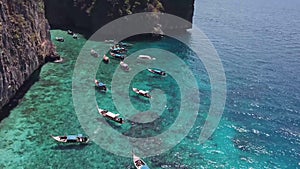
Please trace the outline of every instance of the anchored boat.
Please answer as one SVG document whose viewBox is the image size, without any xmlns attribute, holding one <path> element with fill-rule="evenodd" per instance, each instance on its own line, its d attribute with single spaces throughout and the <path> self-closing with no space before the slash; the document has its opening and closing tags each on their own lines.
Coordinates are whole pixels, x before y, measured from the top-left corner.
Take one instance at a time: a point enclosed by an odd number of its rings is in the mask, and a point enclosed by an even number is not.
<svg viewBox="0 0 300 169">
<path fill-rule="evenodd" d="M 137 169 L 150 169 L 147 165 L 141 158 L 137 156 L 133 153 L 132 152 L 133 156 L 133 161 L 136 168 Z"/>
<path fill-rule="evenodd" d="M 87 143 L 89 142 L 89 138 L 85 136 L 81 135 L 83 134 L 77 134 L 79 135 L 75 135 L 59 136 L 51 136 L 53 139 L 59 142 L 66 143 Z"/>
<path fill-rule="evenodd" d="M 106 84 L 103 83 L 98 81 L 98 80 L 95 79 L 95 85 L 99 90 L 103 91 L 107 91 L 107 89 Z"/>
<path fill-rule="evenodd" d="M 107 64 L 111 61 L 110 60 L 108 56 L 104 55 L 103 58 L 103 62 Z"/>
<path fill-rule="evenodd" d="M 151 98 L 151 94 L 150 96 L 149 91 L 140 90 L 136 88 L 132 88 L 133 91 L 139 95 L 140 95 L 147 98 Z"/>
<path fill-rule="evenodd" d="M 161 70 L 153 69 L 148 69 L 148 71 L 154 74 L 157 74 L 162 76 L 166 76 L 166 72 Z"/>
<path fill-rule="evenodd" d="M 115 114 L 111 112 L 110 112 L 107 110 L 102 109 L 98 107 L 97 107 L 99 114 L 100 114 L 104 117 L 106 118 L 114 121 L 121 124 L 124 123 L 124 120 L 118 116 L 120 116 L 120 114 Z"/>
<path fill-rule="evenodd" d="M 56 41 L 60 42 L 64 42 L 64 38 L 62 37 L 56 37 L 56 39 L 55 37 Z"/>
<path fill-rule="evenodd" d="M 148 55 L 140 55 L 139 54 L 138 59 L 143 60 L 155 60 L 157 59 Z"/>
</svg>

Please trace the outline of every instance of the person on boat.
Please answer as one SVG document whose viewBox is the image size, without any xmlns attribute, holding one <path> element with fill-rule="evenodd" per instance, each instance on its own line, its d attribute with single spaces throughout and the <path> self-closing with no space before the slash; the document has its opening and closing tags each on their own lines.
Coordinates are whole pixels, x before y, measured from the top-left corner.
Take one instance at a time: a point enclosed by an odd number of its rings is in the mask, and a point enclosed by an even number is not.
<svg viewBox="0 0 300 169">
<path fill-rule="evenodd" d="M 81 137 L 77 137 L 77 142 L 83 142 Z"/>
<path fill-rule="evenodd" d="M 139 160 L 135 161 L 137 167 L 144 165 L 145 165 L 142 160 Z"/>
<path fill-rule="evenodd" d="M 83 137 L 82 140 L 82 142 L 87 142 L 88 138 L 87 140 L 87 137 Z"/>
<path fill-rule="evenodd" d="M 106 116 L 106 115 L 108 112 L 108 110 L 104 110 L 106 109 L 103 110 L 99 112 L 104 116 Z"/>
<path fill-rule="evenodd" d="M 122 118 L 119 118 L 115 119 L 115 121 L 121 123 L 121 124 L 125 122 L 124 121 Z"/>
</svg>

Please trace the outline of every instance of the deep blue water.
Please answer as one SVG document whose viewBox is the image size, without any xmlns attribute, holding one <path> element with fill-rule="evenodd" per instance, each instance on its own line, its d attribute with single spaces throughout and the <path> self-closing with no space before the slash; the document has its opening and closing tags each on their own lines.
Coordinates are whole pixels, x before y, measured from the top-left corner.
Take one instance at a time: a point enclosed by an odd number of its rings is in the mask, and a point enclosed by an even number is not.
<svg viewBox="0 0 300 169">
<path fill-rule="evenodd" d="M 223 62 L 226 73 L 228 90 L 226 109 L 224 114 L 225 118 L 234 123 L 237 132 L 233 140 L 237 148 L 250 154 L 255 158 L 254 163 L 265 163 L 265 167 L 276 168 L 298 168 L 300 156 L 299 142 L 300 132 L 299 104 L 300 98 L 299 86 L 300 78 L 300 13 L 299 8 L 300 2 L 295 0 L 283 1 L 261 1 L 257 0 L 251 1 L 239 1 L 235 0 L 225 1 L 212 1 L 200 0 L 196 2 L 196 10 L 194 20 L 195 25 L 204 31 L 214 44 Z"/>
<path fill-rule="evenodd" d="M 226 104 L 222 119 L 216 131 L 203 145 L 198 142 L 198 138 L 208 112 L 211 101 L 211 86 L 207 71 L 195 54 L 182 44 L 168 38 L 164 38 L 159 41 L 149 41 L 131 42 L 135 45 L 128 51 L 134 54 L 142 49 L 152 48 L 168 50 L 180 57 L 193 73 L 198 83 L 201 101 L 199 112 L 192 130 L 178 145 L 160 155 L 144 158 L 151 168 L 293 168 L 299 168 L 300 156 L 299 102 L 300 62 L 300 13 L 298 9 L 300 2 L 293 0 L 282 2 L 278 0 L 254 1 L 222 0 L 196 0 L 194 20 L 194 26 L 200 28 L 208 37 L 216 48 L 224 67 L 227 81 L 227 93 Z M 75 62 L 80 52 L 86 52 L 86 57 L 93 57 L 89 55 L 90 47 L 100 51 L 109 44 L 92 42 L 86 49 L 81 49 L 87 41 L 81 35 L 77 41 L 63 31 L 52 30 L 52 40 L 57 36 L 65 37 L 65 43 L 55 42 L 58 51 L 66 61 L 61 64 L 49 63 L 42 68 L 39 81 L 34 84 L 17 107 L 11 111 L 10 115 L 0 123 L 0 135 L 3 139 L 0 143 L 0 168 L 109 168 L 133 168 L 132 159 L 113 154 L 103 149 L 94 141 L 86 146 L 56 144 L 49 135 L 87 133 L 86 127 L 93 128 L 105 120 L 94 110 L 87 112 L 88 124 L 82 124 L 75 112 L 72 95 L 72 79 Z M 166 108 L 159 119 L 147 124 L 129 123 L 119 126 L 109 122 L 114 129 L 125 135 L 135 137 L 145 137 L 154 136 L 168 130 L 177 117 L 182 94 L 176 82 L 171 75 L 164 78 L 154 76 L 143 70 L 133 78 L 129 85 L 148 90 L 155 88 L 165 91 L 167 101 Z M 112 59 L 110 64 L 99 67 L 96 77 L 106 83 L 109 89 L 108 93 L 94 92 L 93 80 L 83 79 L 80 83 L 90 86 L 91 90 L 86 94 L 95 94 L 98 106 L 117 112 L 116 105 L 112 102 L 111 79 L 120 61 Z M 134 93 L 129 93 L 130 100 L 135 108 L 141 111 L 149 109 L 151 101 L 136 96 Z M 170 67 L 174 66 L 172 61 L 162 59 L 159 52 L 151 51 L 149 55 L 156 56 L 158 60 Z M 192 34 L 181 35 L 192 44 L 197 45 L 199 41 L 196 35 Z M 115 148 L 127 151 L 127 147 L 122 144 Z M 90 71 L 81 71 L 83 75 L 89 76 Z M 154 95 L 157 101 L 163 97 Z M 121 105 L 121 109 L 126 109 L 127 105 Z M 108 143 L 114 143 L 113 139 Z"/>
</svg>

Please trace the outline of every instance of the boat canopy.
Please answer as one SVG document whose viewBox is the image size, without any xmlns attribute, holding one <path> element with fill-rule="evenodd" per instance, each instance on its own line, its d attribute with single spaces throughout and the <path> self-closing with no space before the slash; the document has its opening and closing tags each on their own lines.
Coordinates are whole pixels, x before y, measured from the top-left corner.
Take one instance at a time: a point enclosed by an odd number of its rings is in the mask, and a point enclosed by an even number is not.
<svg viewBox="0 0 300 169">
<path fill-rule="evenodd" d="M 101 82 L 99 82 L 98 86 L 101 87 L 103 87 L 107 85 Z"/>
<path fill-rule="evenodd" d="M 77 140 L 78 137 L 83 137 L 83 135 L 81 134 L 77 134 L 79 135 L 69 135 L 67 136 L 67 140 Z"/>
<path fill-rule="evenodd" d="M 120 47 L 116 47 L 111 50 L 114 51 L 127 50 L 124 48 Z"/>
<path fill-rule="evenodd" d="M 151 169 L 146 165 L 145 165 L 140 168 L 142 169 Z"/>
<path fill-rule="evenodd" d="M 155 68 L 153 71 L 158 73 L 162 73 L 163 72 L 159 70 L 155 70 Z"/>
<path fill-rule="evenodd" d="M 107 112 L 106 115 L 111 117 L 114 118 L 118 117 L 120 114 L 115 114 L 111 112 Z"/>
<path fill-rule="evenodd" d="M 115 54 L 115 57 L 120 57 L 121 58 L 126 56 L 123 54 Z"/>
<path fill-rule="evenodd" d="M 77 135 L 68 135 L 67 138 L 67 140 L 77 140 Z"/>
</svg>

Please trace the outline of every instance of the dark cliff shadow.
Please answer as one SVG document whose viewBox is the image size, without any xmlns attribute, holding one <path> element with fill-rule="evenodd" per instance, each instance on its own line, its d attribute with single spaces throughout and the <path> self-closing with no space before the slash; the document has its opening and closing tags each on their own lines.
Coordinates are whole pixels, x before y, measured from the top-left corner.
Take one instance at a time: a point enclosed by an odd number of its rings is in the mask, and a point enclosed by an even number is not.
<svg viewBox="0 0 300 169">
<path fill-rule="evenodd" d="M 40 67 L 30 75 L 29 79 L 24 82 L 24 83 L 16 93 L 14 97 L 10 99 L 10 100 L 7 104 L 2 107 L 0 115 L 0 122 L 5 118 L 9 116 L 11 110 L 15 108 L 15 107 L 19 105 L 19 104 L 22 100 L 24 96 L 34 83 L 38 81 L 40 76 L 41 68 L 42 67 Z"/>
</svg>

